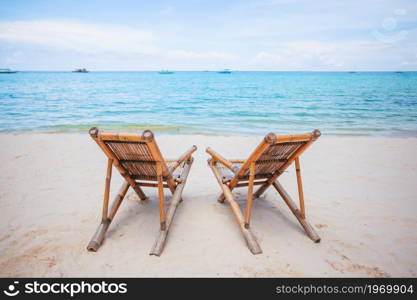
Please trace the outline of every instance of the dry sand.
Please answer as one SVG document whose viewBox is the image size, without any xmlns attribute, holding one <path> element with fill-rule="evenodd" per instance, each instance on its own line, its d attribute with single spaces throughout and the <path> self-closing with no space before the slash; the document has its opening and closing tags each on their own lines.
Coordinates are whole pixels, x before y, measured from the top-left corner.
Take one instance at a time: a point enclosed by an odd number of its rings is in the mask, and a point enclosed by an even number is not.
<svg viewBox="0 0 417 300">
<path fill-rule="evenodd" d="M 228 206 L 216 203 L 219 187 L 206 163 L 205 147 L 209 145 L 226 157 L 245 158 L 262 137 L 173 136 L 156 136 L 166 158 L 176 157 L 194 143 L 199 147 L 184 193 L 184 201 L 178 208 L 165 249 L 161 257 L 148 256 L 159 227 L 159 220 L 155 189 L 146 189 L 151 199 L 143 204 L 131 190 L 111 226 L 104 243 L 97 253 L 86 252 L 86 245 L 99 224 L 106 166 L 105 157 L 94 142 L 85 134 L 0 134 L 0 276 L 86 276 L 170 277 L 207 276 L 213 277 L 338 276 L 362 276 L 377 277 L 400 276 L 417 276 L 417 158 L 417 139 L 357 137 L 322 137 L 303 155 L 301 163 L 308 218 L 323 240 L 316 245 L 307 237 L 298 223 L 275 191 L 270 189 L 265 196 L 254 201 L 252 228 L 263 250 L 263 254 L 255 256 L 250 253 Z M 294 168 L 291 166 L 280 181 L 296 199 L 297 192 Z M 112 196 L 122 181 L 116 170 L 112 185 Z M 245 198 L 244 189 L 237 189 L 235 194 L 242 205 Z"/>
</svg>

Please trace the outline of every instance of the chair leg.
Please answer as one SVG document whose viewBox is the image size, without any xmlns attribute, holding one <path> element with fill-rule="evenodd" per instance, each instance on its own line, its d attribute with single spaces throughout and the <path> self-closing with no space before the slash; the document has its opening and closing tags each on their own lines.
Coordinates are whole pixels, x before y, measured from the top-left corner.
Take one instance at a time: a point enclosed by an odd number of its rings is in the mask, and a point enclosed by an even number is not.
<svg viewBox="0 0 417 300">
<path fill-rule="evenodd" d="M 299 158 L 297 157 L 295 160 L 295 166 L 296 170 L 297 182 L 299 197 L 300 213 L 302 218 L 305 218 L 305 213 L 304 198 L 303 191 L 301 174 Z"/>
<path fill-rule="evenodd" d="M 165 199 L 163 187 L 162 167 L 161 163 L 159 161 L 157 164 L 157 172 L 158 192 L 159 203 L 160 221 L 160 229 L 165 231 L 166 227 L 165 208 Z"/>
<path fill-rule="evenodd" d="M 180 178 L 184 177 L 182 176 L 184 171 L 184 167 L 186 163 L 190 163 L 190 160 L 189 159 L 184 162 L 181 162 L 179 165 L 180 169 L 181 167 L 180 175 L 179 173 L 178 178 L 182 179 Z M 183 202 L 183 198 L 181 197 L 179 201 L 179 203 L 182 203 Z M 174 192 L 171 191 L 173 195 L 175 191 L 175 189 Z"/>
<path fill-rule="evenodd" d="M 245 228 L 249 228 L 250 224 L 251 210 L 252 206 L 253 192 L 254 181 L 255 169 L 255 164 L 253 161 L 250 165 L 249 174 L 249 179 L 247 196 L 246 207 L 245 224 Z"/>
<path fill-rule="evenodd" d="M 280 194 L 284 201 L 290 209 L 299 222 L 302 227 L 303 227 L 307 234 L 313 241 L 317 243 L 320 242 L 320 238 L 313 228 L 310 224 L 305 217 L 302 216 L 300 210 L 299 210 L 294 202 L 289 195 L 278 181 L 274 181 L 272 184 L 279 194 Z"/>
<path fill-rule="evenodd" d="M 182 192 L 186 183 L 186 180 L 192 164 L 193 160 L 191 159 L 186 165 L 185 163 L 184 169 L 181 175 L 182 180 L 177 186 L 170 201 L 170 205 L 167 212 L 166 221 L 166 226 L 165 230 L 160 229 L 158 236 L 150 253 L 150 255 L 160 256 L 162 254 L 169 230 L 177 208 L 181 200 L 182 196 Z"/>
<path fill-rule="evenodd" d="M 105 221 L 107 219 L 108 211 L 108 206 L 109 198 L 110 188 L 112 173 L 112 169 L 113 159 L 109 158 L 108 160 L 106 176 L 105 187 L 103 204 L 102 219 L 102 221 Z"/>
<path fill-rule="evenodd" d="M 221 177 L 217 168 L 211 161 L 209 165 L 210 166 L 217 180 L 223 191 L 223 194 L 228 202 L 242 233 L 250 250 L 254 254 L 258 254 L 263 253 L 254 235 L 249 228 L 245 228 L 245 219 L 241 210 L 234 198 L 231 191 L 227 185 L 223 183 Z"/>
<path fill-rule="evenodd" d="M 255 198 L 259 198 L 269 187 L 271 184 L 268 182 L 264 183 L 266 184 L 261 185 L 255 193 L 254 196 Z"/>
<path fill-rule="evenodd" d="M 142 201 L 148 200 L 147 199 L 147 198 L 145 194 L 142 189 L 141 189 L 139 185 L 136 184 L 133 186 L 132 187 L 135 192 L 139 197 Z"/>
<path fill-rule="evenodd" d="M 128 182 L 125 181 L 119 191 L 114 200 L 110 209 L 110 213 L 106 212 L 107 217 L 104 219 L 103 217 L 99 226 L 88 245 L 87 248 L 90 251 L 96 252 L 104 241 L 105 234 L 107 231 L 114 217 L 130 186 Z"/>
<path fill-rule="evenodd" d="M 225 199 L 224 193 L 222 193 L 218 196 L 217 201 L 217 202 L 222 203 L 224 203 Z"/>
</svg>

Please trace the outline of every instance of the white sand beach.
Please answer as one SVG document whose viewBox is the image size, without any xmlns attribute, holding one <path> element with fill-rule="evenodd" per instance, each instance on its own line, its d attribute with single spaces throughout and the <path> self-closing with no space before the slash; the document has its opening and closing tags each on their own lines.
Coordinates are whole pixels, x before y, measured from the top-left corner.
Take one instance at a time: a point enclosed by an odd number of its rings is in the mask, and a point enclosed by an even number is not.
<svg viewBox="0 0 417 300">
<path fill-rule="evenodd" d="M 179 206 L 162 257 L 149 256 L 149 252 L 158 233 L 159 221 L 156 188 L 145 188 L 150 200 L 142 203 L 131 189 L 111 225 L 102 247 L 96 253 L 88 252 L 86 246 L 99 224 L 104 186 L 106 163 L 105 156 L 87 134 L 0 134 L 0 276 L 117 277 L 310 277 L 318 276 L 341 277 L 361 276 L 380 277 L 417 276 L 417 159 L 417 138 L 361 137 L 321 137 L 301 158 L 301 162 L 307 217 L 323 240 L 319 244 L 312 243 L 275 190 L 271 189 L 261 198 L 254 200 L 251 226 L 263 251 L 259 256 L 251 254 L 227 204 L 219 204 L 216 200 L 220 189 L 206 162 L 208 157 L 204 150 L 208 146 L 229 158 L 246 158 L 262 137 L 237 137 L 190 135 L 157 135 L 157 140 L 164 156 L 173 159 L 194 144 L 198 146 L 193 167 L 183 194 L 184 202 Z M 281 178 L 281 182 L 296 201 L 297 195 L 295 171 L 292 165 Z M 123 179 L 114 169 L 111 196 L 115 194 Z M 237 189 L 234 193 L 241 204 L 245 201 L 245 189 Z"/>
</svg>

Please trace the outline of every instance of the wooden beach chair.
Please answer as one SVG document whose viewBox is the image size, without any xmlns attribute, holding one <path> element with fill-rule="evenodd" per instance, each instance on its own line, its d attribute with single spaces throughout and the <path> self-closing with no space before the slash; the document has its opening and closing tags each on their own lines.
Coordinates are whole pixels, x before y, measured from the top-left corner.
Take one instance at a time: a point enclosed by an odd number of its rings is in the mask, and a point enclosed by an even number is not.
<svg viewBox="0 0 417 300">
<path fill-rule="evenodd" d="M 251 154 L 247 160 L 228 160 L 209 148 L 205 150 L 211 157 L 208 162 L 223 192 L 217 200 L 222 204 L 226 198 L 244 236 L 249 248 L 253 254 L 260 254 L 262 251 L 250 229 L 250 225 L 251 209 L 253 197 L 259 197 L 268 188 L 272 185 L 277 191 L 288 206 L 308 235 L 315 242 L 319 242 L 320 238 L 309 223 L 306 218 L 299 157 L 321 134 L 319 130 L 315 130 L 311 133 L 283 136 L 278 136 L 273 133 L 269 133 Z M 300 209 L 295 203 L 284 189 L 277 179 L 293 162 L 295 162 Z M 246 212 L 244 216 L 232 193 L 234 188 L 248 186 L 246 205 Z M 253 194 L 254 185 L 260 185 L 259 189 Z"/>
<path fill-rule="evenodd" d="M 89 130 L 90 135 L 108 158 L 102 215 L 102 220 L 96 232 L 86 248 L 90 251 L 97 251 L 104 239 L 107 230 L 130 186 L 132 187 L 141 200 L 147 199 L 141 187 L 154 187 L 158 188 L 160 224 L 160 230 L 156 241 L 150 253 L 158 256 L 162 253 L 166 238 L 178 204 L 182 201 L 181 197 L 184 186 L 193 161 L 192 153 L 198 148 L 194 145 L 180 157 L 176 160 L 164 160 L 156 142 L 153 133 L 149 130 L 145 130 L 142 135 L 134 134 L 121 134 L 100 132 L 97 128 L 94 127 Z M 113 202 L 109 211 L 109 200 L 110 184 L 113 166 L 119 171 L 124 180 L 124 182 Z M 166 212 L 165 205 L 164 188 L 168 188 L 172 194 L 169 207 Z"/>
</svg>

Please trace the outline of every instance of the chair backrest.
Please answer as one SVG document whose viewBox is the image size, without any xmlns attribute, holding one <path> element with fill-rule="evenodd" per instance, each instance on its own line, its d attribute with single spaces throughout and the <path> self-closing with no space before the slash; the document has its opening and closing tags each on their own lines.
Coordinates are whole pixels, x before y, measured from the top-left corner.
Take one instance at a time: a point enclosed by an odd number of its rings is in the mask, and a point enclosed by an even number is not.
<svg viewBox="0 0 417 300">
<path fill-rule="evenodd" d="M 253 152 L 236 173 L 235 179 L 240 180 L 244 180 L 248 178 L 249 174 L 249 168 L 252 162 L 255 164 L 255 178 L 266 178 L 270 177 L 276 173 L 281 173 L 297 158 L 316 140 L 320 137 L 321 134 L 319 130 L 315 130 L 311 133 L 294 135 L 278 136 L 273 133 L 268 134 Z"/>
<path fill-rule="evenodd" d="M 134 179 L 157 181 L 157 164 L 160 163 L 162 168 L 162 172 L 164 180 L 167 180 L 170 175 L 168 168 L 156 142 L 153 133 L 149 130 L 145 130 L 142 135 L 134 134 L 122 134 L 101 132 L 96 128 L 94 127 L 89 130 L 90 135 L 97 143 L 109 159 L 113 159 L 113 163 L 118 165 L 128 172 L 130 177 Z"/>
</svg>

